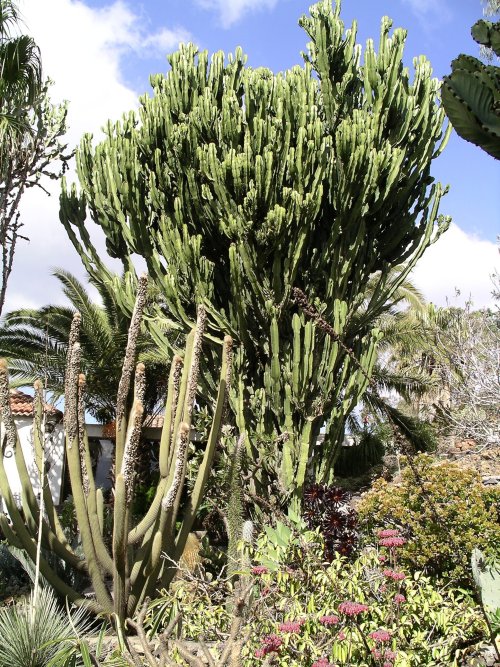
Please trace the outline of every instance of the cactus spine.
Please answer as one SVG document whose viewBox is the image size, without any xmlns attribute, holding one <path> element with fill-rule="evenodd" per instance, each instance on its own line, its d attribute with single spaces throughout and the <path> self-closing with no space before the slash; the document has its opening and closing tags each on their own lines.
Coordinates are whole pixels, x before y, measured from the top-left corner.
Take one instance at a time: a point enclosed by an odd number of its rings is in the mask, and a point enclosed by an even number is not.
<svg viewBox="0 0 500 667">
<path fill-rule="evenodd" d="M 340 17 L 340 3 L 322 0 L 300 22 L 310 39 L 305 64 L 276 75 L 265 68 L 247 69 L 241 48 L 227 59 L 219 51 L 211 57 L 188 44 L 169 57 L 169 73 L 152 77 L 153 96 L 142 97 L 138 117 L 132 112 L 108 127 L 107 139 L 94 147 L 89 136 L 83 138 L 76 158 L 80 188 L 63 186 L 60 218 L 89 271 L 103 272 L 102 263 L 85 230 L 86 207 L 106 236 L 108 252 L 130 268 L 132 253 L 141 254 L 171 316 L 181 327 L 190 328 L 196 302 L 205 304 L 210 338 L 216 342 L 226 331 L 239 341 L 234 366 L 238 387 L 230 396 L 238 430 L 247 434 L 245 446 L 251 462 L 260 462 L 263 442 L 274 441 L 274 460 L 256 468 L 256 491 L 266 494 L 270 486 L 283 498 L 300 497 L 306 474 L 329 481 L 346 417 L 365 391 L 380 333 L 370 325 L 382 313 L 425 249 L 447 228 L 448 220 L 437 214 L 444 189 L 429 176 L 431 163 L 445 145 L 448 134 L 443 130 L 444 112 L 438 103 L 439 85 L 425 57 L 415 58 L 413 78 L 402 61 L 406 32 L 398 28 L 390 35 L 391 20 L 383 18 L 378 51 L 368 39 L 362 65 L 355 24 L 346 32 Z M 359 363 L 299 312 L 291 295 L 294 287 L 303 289 Z M 321 426 L 326 422 L 330 435 L 324 446 L 312 450 Z M 380 276 L 372 296 L 365 300 L 365 290 L 372 275 Z M 205 375 L 207 391 L 215 383 Z M 404 265 L 396 274 L 389 268 Z"/>
<path fill-rule="evenodd" d="M 89 573 L 96 599 L 88 601 L 61 580 L 41 557 L 40 572 L 58 592 L 77 604 L 86 605 L 94 612 L 114 616 L 122 626 L 127 617 L 133 615 L 138 603 L 154 592 L 159 583 L 167 584 L 175 573 L 161 558 L 162 551 L 177 558 L 182 552 L 204 492 L 219 436 L 229 388 L 232 340 L 229 336 L 224 339 L 221 374 L 210 433 L 194 487 L 181 514 L 180 502 L 187 465 L 187 449 L 201 357 L 201 346 L 206 317 L 204 308 L 199 306 L 197 322 L 189 336 L 183 357 L 177 354 L 173 358 L 166 402 L 166 411 L 160 451 L 160 478 L 154 499 L 142 520 L 135 526 L 131 525 L 135 461 L 142 425 L 145 372 L 143 364 L 136 365 L 132 408 L 127 412 L 127 403 L 134 370 L 135 345 L 141 322 L 147 278 L 141 276 L 117 400 L 116 444 L 116 474 L 114 492 L 113 532 L 108 542 L 103 534 L 103 493 L 95 487 L 84 420 L 84 398 L 85 378 L 79 373 L 80 347 L 78 341 L 80 315 L 76 313 L 71 332 L 67 364 L 65 408 L 66 453 L 72 490 L 85 558 L 79 558 L 67 543 L 52 502 L 45 472 L 43 482 L 46 517 L 42 521 L 43 546 L 53 549 L 70 567 Z M 38 503 L 29 478 L 10 409 L 7 366 L 3 359 L 0 363 L 0 404 L 7 440 L 14 449 L 22 486 L 22 507 L 24 519 L 14 500 L 0 455 L 0 492 L 6 504 L 13 525 L 2 520 L 2 528 L 11 543 L 24 549 L 34 562 L 36 558 L 36 539 L 40 518 Z M 36 393 L 35 421 L 42 419 L 42 403 L 40 392 Z M 35 437 L 35 456 L 40 459 L 43 445 L 39 437 Z"/>
</svg>

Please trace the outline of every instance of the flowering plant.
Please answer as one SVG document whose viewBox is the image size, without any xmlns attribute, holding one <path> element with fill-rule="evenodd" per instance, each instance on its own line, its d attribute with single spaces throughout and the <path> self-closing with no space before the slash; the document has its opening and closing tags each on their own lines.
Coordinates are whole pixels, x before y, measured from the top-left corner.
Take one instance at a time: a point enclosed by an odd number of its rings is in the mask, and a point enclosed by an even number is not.
<svg viewBox="0 0 500 667">
<path fill-rule="evenodd" d="M 378 547 L 367 550 L 352 562 L 336 553 L 331 562 L 325 562 L 323 542 L 317 532 L 296 533 L 291 528 L 289 538 L 281 548 L 278 560 L 269 559 L 268 547 L 275 554 L 275 536 L 270 530 L 259 537 L 248 574 L 254 581 L 252 604 L 247 614 L 242 667 L 404 667 L 457 665 L 465 646 L 487 635 L 484 623 L 472 599 L 462 592 L 436 588 L 428 578 L 420 574 L 411 576 L 399 566 L 399 542 L 383 545 L 384 540 L 404 537 L 398 532 L 376 535 Z M 184 595 L 183 632 L 186 640 L 204 636 L 206 640 L 216 642 L 229 633 L 232 612 L 223 602 L 222 582 L 203 583 L 198 595 L 183 593 L 180 581 L 175 596 Z M 210 600 L 221 600 L 212 609 Z M 262 561 L 271 563 L 271 567 L 261 566 Z"/>
<path fill-rule="evenodd" d="M 336 552 L 345 556 L 351 555 L 355 549 L 357 540 L 357 520 L 356 513 L 349 504 L 350 498 L 349 494 L 340 488 L 323 484 L 312 484 L 305 489 L 303 505 L 303 516 L 306 523 L 311 530 L 318 529 L 323 539 L 325 551 L 325 557 L 331 560 Z"/>
</svg>

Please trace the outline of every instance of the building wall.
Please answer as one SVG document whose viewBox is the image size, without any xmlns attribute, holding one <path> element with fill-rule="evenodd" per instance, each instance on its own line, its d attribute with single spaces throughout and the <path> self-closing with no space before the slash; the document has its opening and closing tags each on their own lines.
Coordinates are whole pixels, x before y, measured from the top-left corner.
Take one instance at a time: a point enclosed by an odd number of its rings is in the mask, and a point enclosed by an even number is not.
<svg viewBox="0 0 500 667">
<path fill-rule="evenodd" d="M 64 431 L 62 423 L 55 425 L 51 422 L 49 426 L 53 428 L 52 433 L 47 433 L 45 450 L 47 477 L 53 500 L 56 505 L 60 504 L 64 464 Z M 28 471 L 35 494 L 39 495 L 40 485 L 40 475 L 35 462 L 33 443 L 33 425 L 31 417 L 21 417 L 14 420 L 18 431 L 19 439 Z M 20 506 L 21 500 L 21 485 L 15 461 L 15 454 L 11 447 L 7 446 L 4 453 L 4 465 L 12 492 Z M 1 438 L 4 433 L 2 423 Z M 2 502 L 2 511 L 6 509 Z"/>
<path fill-rule="evenodd" d="M 56 506 L 60 504 L 64 471 L 64 428 L 62 422 L 53 426 L 53 432 L 47 435 L 46 450 L 46 465 L 48 480 L 53 500 Z M 103 426 L 98 424 L 86 424 L 88 436 L 100 439 L 102 447 L 102 452 L 98 462 L 95 477 L 96 486 L 100 487 L 104 490 L 111 488 L 110 472 L 114 454 L 114 442 L 103 437 Z M 33 443 L 33 426 L 31 417 L 19 417 L 14 420 L 16 425 L 23 453 L 35 494 L 39 494 L 39 473 L 35 461 Z M 14 452 L 11 447 L 6 447 L 4 454 L 4 464 L 7 476 L 9 480 L 12 492 L 19 506 L 21 505 L 21 485 L 16 465 Z M 161 429 L 157 428 L 145 429 L 145 435 L 153 440 L 160 440 Z M 3 501 L 0 497 L 0 511 L 6 511 Z M 3 439 L 4 430 L 2 423 L 0 434 Z"/>
</svg>

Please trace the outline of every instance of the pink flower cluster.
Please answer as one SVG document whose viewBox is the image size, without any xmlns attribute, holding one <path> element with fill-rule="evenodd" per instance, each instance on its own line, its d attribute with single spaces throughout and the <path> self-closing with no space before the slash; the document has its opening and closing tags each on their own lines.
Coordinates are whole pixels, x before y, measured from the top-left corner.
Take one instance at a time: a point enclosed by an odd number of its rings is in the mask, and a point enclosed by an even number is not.
<svg viewBox="0 0 500 667">
<path fill-rule="evenodd" d="M 347 601 L 340 604 L 338 608 L 339 612 L 347 616 L 353 617 L 365 612 L 368 611 L 368 606 L 357 602 Z"/>
<path fill-rule="evenodd" d="M 399 605 L 407 601 L 404 595 L 400 594 L 396 594 L 393 600 L 396 605 Z"/>
<path fill-rule="evenodd" d="M 334 625 L 338 623 L 339 621 L 339 617 L 334 615 L 326 615 L 320 617 L 319 620 L 323 625 L 328 626 Z"/>
<path fill-rule="evenodd" d="M 371 650 L 373 657 L 377 660 L 384 660 L 383 667 L 393 667 L 393 663 L 397 656 L 395 652 L 389 649 L 382 650 L 375 648 Z"/>
<path fill-rule="evenodd" d="M 280 623 L 278 626 L 279 631 L 285 633 L 300 633 L 302 626 L 306 623 L 305 619 L 301 619 L 296 621 L 291 621 Z"/>
<path fill-rule="evenodd" d="M 255 651 L 255 656 L 259 658 L 264 657 L 270 653 L 278 651 L 283 642 L 281 638 L 275 634 L 271 634 L 261 639 L 261 647 Z"/>
<path fill-rule="evenodd" d="M 395 581 L 401 581 L 405 579 L 406 575 L 402 572 L 398 572 L 391 569 L 387 569 L 383 571 L 383 575 L 386 577 L 391 579 Z"/>
<path fill-rule="evenodd" d="M 380 629 L 369 634 L 369 637 L 375 641 L 375 642 L 380 643 L 386 642 L 391 640 L 391 633 L 386 630 Z"/>
<path fill-rule="evenodd" d="M 384 529 L 379 531 L 378 532 L 378 537 L 381 538 L 385 538 L 396 537 L 400 535 L 400 531 L 396 529 Z"/>
<path fill-rule="evenodd" d="M 405 538 L 399 537 L 390 537 L 384 538 L 379 540 L 379 545 L 384 547 L 393 548 L 403 546 L 406 542 Z"/>
<path fill-rule="evenodd" d="M 400 531 L 396 529 L 386 529 L 378 531 L 379 543 L 380 546 L 391 548 L 402 546 L 407 541 L 402 537 L 400 535 Z"/>
<path fill-rule="evenodd" d="M 317 660 L 313 663 L 311 667 L 334 667 L 336 666 L 329 662 L 327 658 L 322 657 Z"/>
<path fill-rule="evenodd" d="M 264 566 L 256 566 L 252 568 L 251 573 L 255 575 L 259 575 L 266 574 L 269 572 L 268 568 Z"/>
</svg>

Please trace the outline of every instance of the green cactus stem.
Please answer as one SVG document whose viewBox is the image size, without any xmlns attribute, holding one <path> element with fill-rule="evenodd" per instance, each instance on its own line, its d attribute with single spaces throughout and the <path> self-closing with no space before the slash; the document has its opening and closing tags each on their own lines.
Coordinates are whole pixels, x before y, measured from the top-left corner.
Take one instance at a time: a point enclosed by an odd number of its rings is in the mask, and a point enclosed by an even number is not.
<svg viewBox="0 0 500 667">
<path fill-rule="evenodd" d="M 443 106 L 454 128 L 462 138 L 480 147 L 496 159 L 500 159 L 500 68 L 493 65 L 486 65 L 477 58 L 461 54 L 451 62 L 452 73 L 443 77 L 442 98 Z M 472 36 L 476 42 L 493 50 L 496 55 L 500 56 L 500 22 L 494 23 L 482 20 L 473 25 Z"/>
<path fill-rule="evenodd" d="M 92 612 L 109 616 L 123 628 L 127 617 L 132 617 L 138 605 L 161 584 L 169 581 L 173 575 L 171 565 L 162 559 L 163 551 L 172 555 L 181 554 L 201 503 L 219 439 L 229 393 L 232 338 L 223 338 L 221 372 L 211 428 L 193 488 L 181 510 L 180 497 L 184 492 L 189 438 L 199 379 L 206 311 L 200 305 L 196 323 L 188 337 L 183 359 L 178 354 L 173 357 L 165 404 L 165 416 L 160 453 L 160 477 L 155 496 L 144 516 L 135 526 L 131 524 L 135 469 L 143 419 L 145 369 L 143 363 L 135 366 L 133 403 L 127 408 L 135 360 L 135 343 L 142 319 L 148 278 L 142 276 L 140 281 L 118 393 L 116 433 L 117 452 L 112 534 L 105 535 L 103 494 L 94 481 L 85 422 L 85 378 L 80 372 L 80 347 L 78 341 L 81 316 L 76 313 L 71 330 L 65 384 L 65 451 L 84 557 L 80 558 L 71 550 L 55 512 L 45 472 L 42 468 L 42 485 L 48 515 L 42 521 L 42 539 L 45 546 L 55 552 L 70 568 L 88 573 L 95 596 L 88 600 L 57 576 L 43 557 L 40 562 L 41 573 L 59 593 L 78 605 L 86 605 Z M 7 442 L 14 450 L 22 487 L 22 514 L 15 502 L 0 455 L 0 493 L 5 503 L 12 525 L 0 516 L 0 525 L 8 540 L 25 551 L 34 562 L 36 557 L 36 541 L 40 518 L 38 502 L 29 477 L 10 409 L 8 372 L 5 360 L 0 360 L 0 406 Z M 41 385 L 37 383 L 34 416 L 34 455 L 36 461 L 41 462 L 44 444 L 40 426 L 43 412 Z"/>
</svg>

